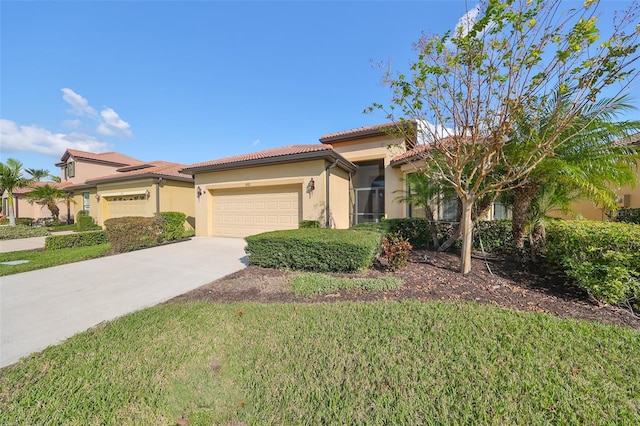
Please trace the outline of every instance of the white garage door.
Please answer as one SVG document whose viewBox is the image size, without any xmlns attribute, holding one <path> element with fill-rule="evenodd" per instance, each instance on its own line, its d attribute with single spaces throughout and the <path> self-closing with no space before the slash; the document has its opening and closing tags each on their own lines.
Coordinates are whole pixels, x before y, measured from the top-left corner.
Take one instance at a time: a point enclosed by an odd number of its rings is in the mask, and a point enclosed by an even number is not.
<svg viewBox="0 0 640 426">
<path fill-rule="evenodd" d="M 215 236 L 243 237 L 269 231 L 291 229 L 297 229 L 300 219 L 300 213 L 301 185 L 245 189 L 217 190 L 213 191 L 213 232 Z"/>
<path fill-rule="evenodd" d="M 107 204 L 107 218 L 114 218 L 132 216 L 146 216 L 147 201 L 145 195 L 130 195 L 126 196 L 105 197 Z"/>
</svg>

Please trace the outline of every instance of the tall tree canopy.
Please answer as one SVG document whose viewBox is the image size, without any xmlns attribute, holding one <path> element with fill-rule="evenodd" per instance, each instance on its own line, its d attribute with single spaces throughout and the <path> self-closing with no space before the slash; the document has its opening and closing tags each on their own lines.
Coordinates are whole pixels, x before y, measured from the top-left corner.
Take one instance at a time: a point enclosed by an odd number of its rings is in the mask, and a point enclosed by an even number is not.
<svg viewBox="0 0 640 426">
<path fill-rule="evenodd" d="M 477 8 L 467 14 L 467 20 L 453 31 L 441 35 L 425 36 L 417 44 L 418 58 L 410 65 L 410 75 L 387 73 L 384 79 L 393 92 L 388 105 L 377 103 L 370 109 L 380 108 L 394 121 L 416 120 L 419 124 L 418 142 L 428 144 L 428 149 L 419 150 L 420 159 L 436 169 L 436 178 L 454 189 L 462 203 L 461 231 L 462 237 L 461 273 L 469 273 L 470 267 L 473 222 L 472 209 L 476 203 L 522 185 L 531 171 L 568 141 L 580 134 L 590 124 L 589 120 L 578 121 L 587 107 L 610 108 L 608 104 L 599 102 L 605 91 L 611 100 L 628 89 L 639 72 L 633 67 L 639 55 L 640 26 L 638 22 L 639 5 L 636 0 L 629 9 L 615 14 L 610 34 L 602 34 L 598 26 L 599 1 L 587 0 L 582 7 L 565 10 L 562 0 L 484 0 Z M 552 120 L 554 126 L 540 126 L 541 120 Z M 528 117 L 525 125 L 518 117 Z M 397 131 L 404 132 L 405 126 L 400 125 Z"/>
</svg>

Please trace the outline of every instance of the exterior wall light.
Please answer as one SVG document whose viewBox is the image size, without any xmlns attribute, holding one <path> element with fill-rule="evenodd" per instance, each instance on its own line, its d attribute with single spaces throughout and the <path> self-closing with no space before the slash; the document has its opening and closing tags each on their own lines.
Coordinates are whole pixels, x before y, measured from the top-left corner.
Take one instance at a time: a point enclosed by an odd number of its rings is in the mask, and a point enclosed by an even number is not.
<svg viewBox="0 0 640 426">
<path fill-rule="evenodd" d="M 98 193 L 96 193 L 95 198 L 97 202 L 99 202 L 101 197 L 100 196 Z"/>
<path fill-rule="evenodd" d="M 150 192 L 148 189 L 145 191 L 145 195 L 146 199 L 149 199 L 150 197 Z"/>
<path fill-rule="evenodd" d="M 199 185 L 197 188 L 196 194 L 198 199 L 203 195 L 203 191 L 201 189 Z"/>
<path fill-rule="evenodd" d="M 311 178 L 307 186 L 307 192 L 311 193 L 312 192 L 315 190 L 315 182 L 313 178 Z"/>
</svg>

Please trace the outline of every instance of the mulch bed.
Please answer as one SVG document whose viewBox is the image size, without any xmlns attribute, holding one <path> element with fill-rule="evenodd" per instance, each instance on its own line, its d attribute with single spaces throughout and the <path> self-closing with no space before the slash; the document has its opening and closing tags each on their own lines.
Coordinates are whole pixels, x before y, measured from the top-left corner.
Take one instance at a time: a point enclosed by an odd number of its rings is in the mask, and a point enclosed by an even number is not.
<svg viewBox="0 0 640 426">
<path fill-rule="evenodd" d="M 496 258 L 488 259 L 476 255 L 472 260 L 472 271 L 464 276 L 457 272 L 459 258 L 457 254 L 415 250 L 411 255 L 408 265 L 395 274 L 403 280 L 403 286 L 396 290 L 377 292 L 355 291 L 342 291 L 332 294 L 310 297 L 297 297 L 286 286 L 290 272 L 251 266 L 173 299 L 179 301 L 204 300 L 217 303 L 237 302 L 242 301 L 267 303 L 280 302 L 310 303 L 344 301 L 413 300 L 471 301 L 524 311 L 544 312 L 563 318 L 573 318 L 623 326 L 640 330 L 640 317 L 634 315 L 628 310 L 612 306 L 603 306 L 590 299 L 586 293 L 573 285 L 570 279 L 559 271 L 537 265 L 533 268 Z M 386 274 L 382 267 L 377 267 L 356 275 L 374 277 Z"/>
</svg>

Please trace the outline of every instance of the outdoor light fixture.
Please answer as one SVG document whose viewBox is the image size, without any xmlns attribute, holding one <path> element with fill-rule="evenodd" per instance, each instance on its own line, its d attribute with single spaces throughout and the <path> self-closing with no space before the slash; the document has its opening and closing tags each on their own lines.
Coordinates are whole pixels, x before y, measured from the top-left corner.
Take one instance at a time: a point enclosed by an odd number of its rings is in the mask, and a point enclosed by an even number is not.
<svg viewBox="0 0 640 426">
<path fill-rule="evenodd" d="M 198 199 L 202 196 L 203 192 L 199 186 L 197 188 L 196 194 Z"/>
<path fill-rule="evenodd" d="M 148 190 L 146 190 L 145 193 L 146 199 L 149 199 L 150 195 L 150 191 Z"/>
<path fill-rule="evenodd" d="M 100 200 L 100 195 L 96 193 L 95 197 L 97 202 L 101 201 Z"/>
<path fill-rule="evenodd" d="M 315 189 L 315 182 L 313 178 L 311 178 L 308 184 L 307 188 L 308 192 L 313 192 Z"/>
</svg>

